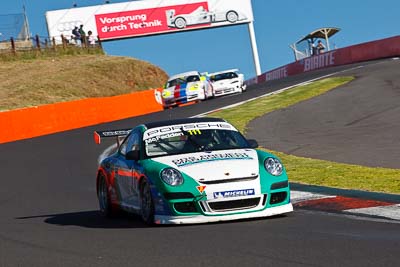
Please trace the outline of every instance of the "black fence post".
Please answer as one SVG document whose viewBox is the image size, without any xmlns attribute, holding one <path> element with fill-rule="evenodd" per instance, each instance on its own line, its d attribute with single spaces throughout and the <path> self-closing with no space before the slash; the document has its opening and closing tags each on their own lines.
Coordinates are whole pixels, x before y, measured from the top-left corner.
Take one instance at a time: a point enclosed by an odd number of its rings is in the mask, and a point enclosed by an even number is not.
<svg viewBox="0 0 400 267">
<path fill-rule="evenodd" d="M 86 35 L 82 35 L 81 39 L 81 43 L 83 48 L 87 48 L 88 47 Z"/>
<path fill-rule="evenodd" d="M 66 48 L 66 40 L 63 34 L 61 35 L 62 41 L 63 50 L 67 49 Z"/>
<path fill-rule="evenodd" d="M 54 51 L 57 51 L 56 45 L 56 41 L 54 36 L 52 39 L 52 44 Z"/>
<path fill-rule="evenodd" d="M 103 50 L 102 46 L 102 42 L 99 36 L 97 36 L 98 42 L 98 44 L 101 50 Z"/>
<path fill-rule="evenodd" d="M 38 51 L 41 52 L 41 50 L 40 39 L 38 35 L 36 35 L 35 38 L 36 46 Z"/>
<path fill-rule="evenodd" d="M 15 42 L 13 37 L 11 37 L 10 39 L 11 45 L 12 53 L 15 57 L 16 53 L 16 49 Z"/>
</svg>

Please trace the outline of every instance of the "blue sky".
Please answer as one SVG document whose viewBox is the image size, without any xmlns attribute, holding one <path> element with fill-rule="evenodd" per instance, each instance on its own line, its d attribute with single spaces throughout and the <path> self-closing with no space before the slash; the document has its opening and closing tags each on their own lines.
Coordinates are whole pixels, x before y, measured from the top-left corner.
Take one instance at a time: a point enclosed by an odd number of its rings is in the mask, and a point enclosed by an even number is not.
<svg viewBox="0 0 400 267">
<path fill-rule="evenodd" d="M 268 0 L 252 0 L 253 10 L 255 19 L 254 24 L 262 72 L 290 63 L 294 60 L 293 52 L 288 46 L 315 29 L 323 27 L 338 27 L 342 30 L 330 40 L 338 48 L 369 41 L 400 35 L 400 0 L 338 0 L 334 1 Z M 238 68 L 245 74 L 246 78 L 255 77 L 255 71 L 247 25 L 240 25 L 214 29 L 146 37 L 108 42 L 103 46 L 107 54 L 133 57 L 150 62 L 162 68 L 170 75 L 191 70 L 207 71 L 211 72 L 225 69 Z M 5 0 L 1 3 L 0 15 L 7 14 L 20 13 L 25 4 L 30 26 L 30 30 L 33 35 L 48 36 L 44 15 L 46 11 L 72 7 L 75 1 L 79 7 L 102 4 L 103 0 Z M 125 1 L 111 0 L 112 4 Z"/>
</svg>

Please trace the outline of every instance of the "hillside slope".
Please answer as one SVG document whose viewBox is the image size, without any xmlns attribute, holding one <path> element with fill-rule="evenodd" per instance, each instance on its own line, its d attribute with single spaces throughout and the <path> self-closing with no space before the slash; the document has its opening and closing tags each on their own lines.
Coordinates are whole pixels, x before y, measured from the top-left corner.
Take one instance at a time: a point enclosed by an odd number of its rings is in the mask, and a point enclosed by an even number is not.
<svg viewBox="0 0 400 267">
<path fill-rule="evenodd" d="M 98 97 L 119 95 L 132 92 L 162 87 L 163 83 L 167 80 L 167 75 L 162 69 L 147 62 L 131 58 L 100 55 L 81 55 L 77 56 L 67 56 L 44 59 L 8 61 L 0 61 L 0 111 L 79 99 L 91 97 Z"/>
</svg>

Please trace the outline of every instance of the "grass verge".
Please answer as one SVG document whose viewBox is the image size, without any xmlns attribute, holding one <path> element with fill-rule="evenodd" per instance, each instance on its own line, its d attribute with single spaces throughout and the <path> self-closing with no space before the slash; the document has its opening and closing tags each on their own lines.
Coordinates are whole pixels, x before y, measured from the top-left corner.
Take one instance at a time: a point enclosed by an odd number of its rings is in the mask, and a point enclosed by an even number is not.
<svg viewBox="0 0 400 267">
<path fill-rule="evenodd" d="M 98 54 L 67 55 L 52 57 L 48 55 L 41 58 L 31 59 L 18 59 L 6 61 L 0 61 L 0 111 L 75 100 L 86 98 L 115 96 L 153 88 L 161 88 L 169 76 L 160 68 L 147 62 L 132 58 L 109 56 Z"/>
<path fill-rule="evenodd" d="M 305 184 L 333 187 L 347 189 L 351 189 L 400 194 L 400 170 L 396 169 L 376 168 L 347 164 L 315 159 L 299 157 L 275 151 L 269 151 L 280 157 L 286 168 L 290 181 Z M 304 86 L 300 86 L 283 92 L 246 103 L 240 106 L 212 113 L 210 117 L 221 117 L 227 120 L 244 133 L 246 132 L 246 126 L 251 120 L 276 110 L 281 109 L 322 94 L 337 87 L 346 84 L 355 78 L 351 77 L 340 77 L 338 78 L 330 78 L 321 80 Z"/>
</svg>

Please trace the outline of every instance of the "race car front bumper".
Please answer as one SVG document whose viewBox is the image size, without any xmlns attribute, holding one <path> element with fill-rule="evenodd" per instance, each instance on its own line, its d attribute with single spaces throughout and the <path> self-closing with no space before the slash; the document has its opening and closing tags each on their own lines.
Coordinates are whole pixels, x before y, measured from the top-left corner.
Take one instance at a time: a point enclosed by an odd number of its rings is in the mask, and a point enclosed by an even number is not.
<svg viewBox="0 0 400 267">
<path fill-rule="evenodd" d="M 164 99 L 163 102 L 163 106 L 165 107 L 169 107 L 177 105 L 182 104 L 193 101 L 196 101 L 202 98 L 197 94 L 190 94 L 192 95 L 188 95 L 180 97 L 174 98 Z"/>
<path fill-rule="evenodd" d="M 293 211 L 293 207 L 291 203 L 283 205 L 274 207 L 267 208 L 259 211 L 248 212 L 244 213 L 239 213 L 224 215 L 199 215 L 179 216 L 157 215 L 156 214 L 154 222 L 157 224 L 191 224 L 206 223 L 223 221 L 227 221 L 245 219 L 267 217 L 291 212 Z"/>
<path fill-rule="evenodd" d="M 240 93 L 244 90 L 239 86 L 235 86 L 230 86 L 218 88 L 214 88 L 214 95 L 217 96 L 227 95 L 229 94 Z"/>
</svg>

